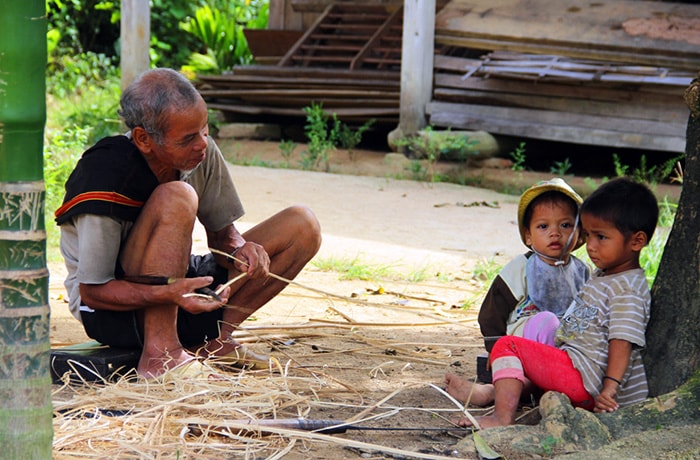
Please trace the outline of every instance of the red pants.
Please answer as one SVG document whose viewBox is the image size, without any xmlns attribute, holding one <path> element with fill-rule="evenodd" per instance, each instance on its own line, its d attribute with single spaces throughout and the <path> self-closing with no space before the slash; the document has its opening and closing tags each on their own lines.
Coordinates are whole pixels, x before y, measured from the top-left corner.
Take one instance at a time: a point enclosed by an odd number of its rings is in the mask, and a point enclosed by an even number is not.
<svg viewBox="0 0 700 460">
<path fill-rule="evenodd" d="M 525 383 L 527 378 L 537 387 L 545 391 L 556 391 L 567 395 L 574 406 L 592 410 L 594 406 L 594 399 L 585 389 L 580 373 L 574 366 L 568 354 L 560 349 L 516 336 L 504 336 L 497 341 L 490 354 L 494 383 L 501 379 L 508 378 L 513 378 Z"/>
</svg>

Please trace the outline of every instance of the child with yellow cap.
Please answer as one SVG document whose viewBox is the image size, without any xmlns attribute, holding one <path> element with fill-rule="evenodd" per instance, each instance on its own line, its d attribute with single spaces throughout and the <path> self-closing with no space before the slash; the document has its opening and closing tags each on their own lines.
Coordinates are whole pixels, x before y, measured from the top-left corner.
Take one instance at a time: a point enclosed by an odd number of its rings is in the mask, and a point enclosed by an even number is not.
<svg viewBox="0 0 700 460">
<path fill-rule="evenodd" d="M 547 181 L 541 181 L 529 188 L 521 195 L 518 208 L 518 225 L 521 239 L 530 250 L 507 263 L 491 285 L 481 306 L 478 318 L 486 349 L 490 352 L 494 344 L 501 336 L 515 335 L 553 346 L 560 318 L 575 296 L 589 277 L 590 273 L 588 266 L 570 253 L 582 244 L 578 222 L 578 214 L 582 199 L 565 181 L 558 177 Z M 445 378 L 447 392 L 456 398 L 477 405 L 486 405 L 493 401 L 492 392 L 471 393 L 472 385 L 465 385 L 462 378 L 449 372 Z M 464 388 L 470 388 L 470 393 L 465 393 Z"/>
</svg>

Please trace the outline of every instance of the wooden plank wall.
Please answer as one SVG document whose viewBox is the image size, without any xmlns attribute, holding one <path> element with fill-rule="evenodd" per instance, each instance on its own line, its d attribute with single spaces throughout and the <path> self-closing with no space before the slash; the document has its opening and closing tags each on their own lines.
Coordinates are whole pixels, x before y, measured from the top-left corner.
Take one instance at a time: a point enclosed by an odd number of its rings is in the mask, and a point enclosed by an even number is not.
<svg viewBox="0 0 700 460">
<path fill-rule="evenodd" d="M 436 127 L 485 130 L 491 133 L 594 145 L 645 149 L 681 153 L 684 149 L 688 110 L 683 100 L 683 92 L 700 68 L 700 6 L 667 2 L 624 0 L 592 3 L 575 0 L 550 1 L 546 0 L 452 0 L 438 14 L 436 21 L 436 43 L 451 47 L 449 53 L 435 55 L 434 99 L 427 108 L 430 124 Z M 686 32 L 679 35 L 656 36 L 657 30 L 646 24 L 646 34 L 632 35 L 629 21 L 648 20 L 679 22 Z"/>
<path fill-rule="evenodd" d="M 700 68 L 700 5 L 671 2 L 632 0 L 599 1 L 565 0 L 452 0 L 436 16 L 436 41 L 462 47 L 492 51 L 501 50 L 528 53 L 559 55 L 569 57 L 677 68 L 697 72 Z"/>
</svg>

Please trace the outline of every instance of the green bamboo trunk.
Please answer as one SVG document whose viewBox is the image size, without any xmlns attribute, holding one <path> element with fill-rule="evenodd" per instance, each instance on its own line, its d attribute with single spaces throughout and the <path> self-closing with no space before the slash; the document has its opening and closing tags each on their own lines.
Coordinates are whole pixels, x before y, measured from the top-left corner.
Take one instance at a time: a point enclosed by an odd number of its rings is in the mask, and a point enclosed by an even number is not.
<svg viewBox="0 0 700 460">
<path fill-rule="evenodd" d="M 49 362 L 50 353 L 48 293 L 49 277 L 46 265 L 46 238 L 44 216 L 45 191 L 43 180 L 43 134 L 46 112 L 45 96 L 46 30 L 45 0 L 1 0 L 0 6 L 0 459 L 50 459 L 52 455 L 52 413 Z"/>
</svg>

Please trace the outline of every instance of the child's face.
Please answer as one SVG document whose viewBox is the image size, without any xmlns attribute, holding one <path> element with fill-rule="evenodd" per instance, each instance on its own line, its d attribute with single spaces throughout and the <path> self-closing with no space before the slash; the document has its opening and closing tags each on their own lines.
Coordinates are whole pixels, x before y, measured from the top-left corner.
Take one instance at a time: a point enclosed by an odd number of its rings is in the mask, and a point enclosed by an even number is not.
<svg viewBox="0 0 700 460">
<path fill-rule="evenodd" d="M 624 234 L 611 222 L 596 217 L 584 212 L 581 216 L 581 222 L 586 242 L 587 253 L 596 267 L 604 271 L 606 275 L 619 273 L 627 270 L 639 268 L 639 253 L 646 243 L 646 235 L 642 232 L 638 232 L 626 238 Z"/>
<path fill-rule="evenodd" d="M 569 239 L 571 235 L 575 230 L 575 216 L 572 212 L 572 208 L 564 203 L 558 202 L 542 202 L 534 205 L 529 227 L 525 229 L 526 244 L 539 253 L 557 259 L 566 259 L 572 247 L 574 247 L 578 238 L 578 233 Z M 553 265 L 554 261 L 542 259 Z"/>
</svg>

